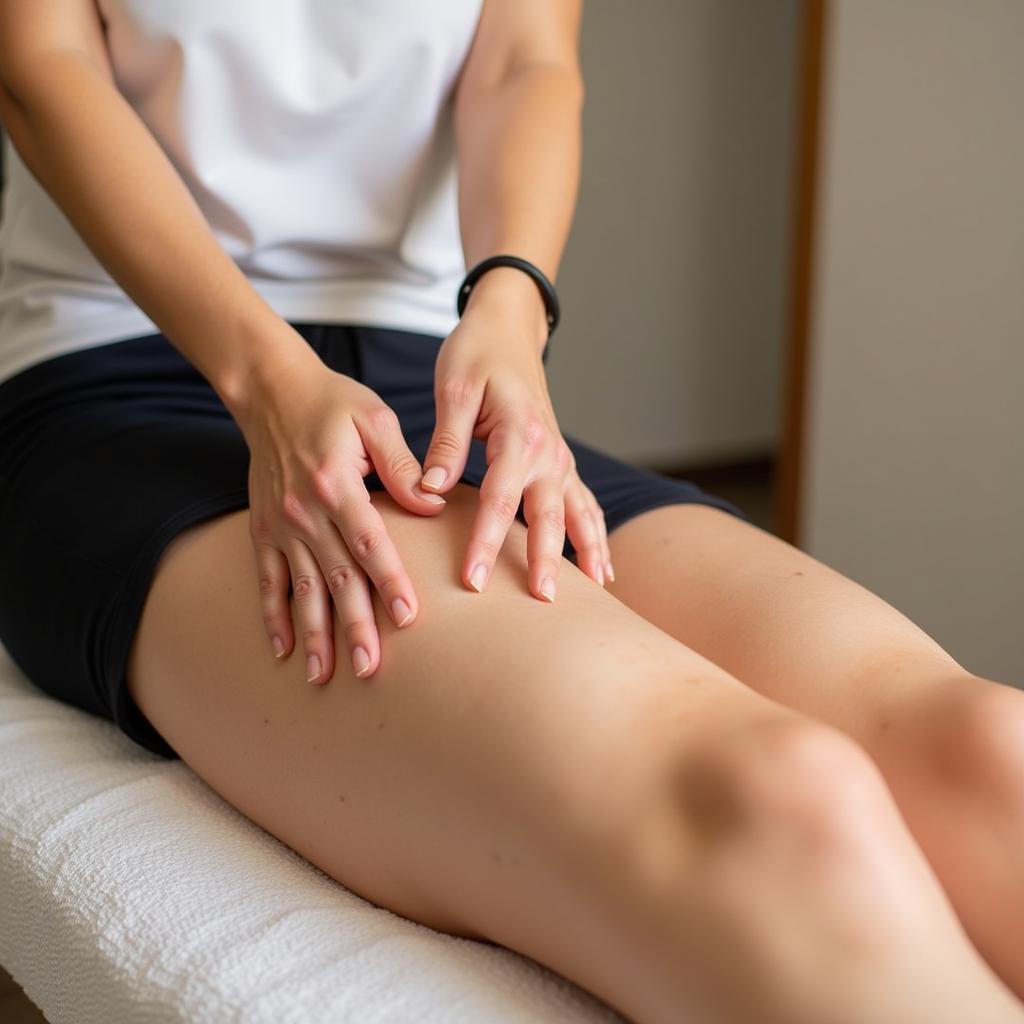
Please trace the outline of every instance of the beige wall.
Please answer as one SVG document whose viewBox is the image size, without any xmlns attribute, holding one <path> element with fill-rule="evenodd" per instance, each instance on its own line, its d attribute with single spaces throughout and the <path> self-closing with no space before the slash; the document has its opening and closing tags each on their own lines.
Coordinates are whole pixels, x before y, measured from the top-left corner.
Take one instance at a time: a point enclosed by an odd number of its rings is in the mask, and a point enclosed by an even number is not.
<svg viewBox="0 0 1024 1024">
<path fill-rule="evenodd" d="M 780 351 L 786 269 L 796 0 L 646 0 L 638 4 L 607 0 L 587 0 L 580 47 L 588 91 L 584 112 L 584 165 L 576 217 L 557 282 L 565 313 L 548 364 L 553 397 L 562 429 L 621 456 L 656 463 L 698 463 L 771 451 L 777 441 Z"/>
<path fill-rule="evenodd" d="M 970 670 L 1005 682 L 1024 683 L 1024 121 L 1024 4 L 1017 0 L 834 0 L 825 101 L 826 126 L 815 317 L 802 547 L 885 597 L 922 626 Z"/>
</svg>

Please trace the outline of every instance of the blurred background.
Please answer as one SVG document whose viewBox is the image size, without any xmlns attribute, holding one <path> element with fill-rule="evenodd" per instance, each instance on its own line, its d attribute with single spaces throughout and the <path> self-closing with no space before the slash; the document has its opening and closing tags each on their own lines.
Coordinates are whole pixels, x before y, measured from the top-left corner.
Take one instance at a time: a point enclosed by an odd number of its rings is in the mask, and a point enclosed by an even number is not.
<svg viewBox="0 0 1024 1024">
<path fill-rule="evenodd" d="M 973 673 L 1024 687 L 1024 201 L 1024 2 L 1006 0 L 647 0 L 639 7 L 590 0 L 585 6 L 581 52 L 586 80 L 583 172 L 578 210 L 557 283 L 566 313 L 547 366 L 562 430 L 633 461 L 688 478 L 739 503 L 760 524 L 867 587 L 904 612 Z"/>
<path fill-rule="evenodd" d="M 584 108 L 583 171 L 576 217 L 557 281 L 565 315 L 549 359 L 549 376 L 562 429 L 615 454 L 663 470 L 703 470 L 701 482 L 728 466 L 730 491 L 742 483 L 745 503 L 766 527 L 774 527 L 775 511 L 766 491 L 778 449 L 795 139 L 799 12 L 797 0 L 646 0 L 641 18 L 612 3 L 585 2 L 581 47 L 587 94 Z"/>
</svg>

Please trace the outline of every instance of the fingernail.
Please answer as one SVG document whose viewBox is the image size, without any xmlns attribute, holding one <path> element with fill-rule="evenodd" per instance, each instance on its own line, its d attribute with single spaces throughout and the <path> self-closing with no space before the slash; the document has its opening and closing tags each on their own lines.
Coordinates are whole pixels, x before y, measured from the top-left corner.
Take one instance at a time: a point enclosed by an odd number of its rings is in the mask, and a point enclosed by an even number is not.
<svg viewBox="0 0 1024 1024">
<path fill-rule="evenodd" d="M 546 577 L 542 581 L 539 588 L 541 594 L 550 602 L 554 602 L 555 598 L 555 585 L 552 579 Z"/>
<path fill-rule="evenodd" d="M 423 493 L 417 496 L 428 502 L 437 505 L 442 505 L 446 504 L 446 500 L 441 496 L 437 494 Z"/>
<path fill-rule="evenodd" d="M 439 466 L 434 466 L 427 470 L 424 474 L 421 480 L 421 487 L 438 488 L 443 485 L 447 478 L 447 470 Z"/>
<path fill-rule="evenodd" d="M 487 572 L 484 564 L 477 564 L 472 571 L 470 575 L 470 584 L 479 592 L 483 592 L 487 577 Z"/>
<path fill-rule="evenodd" d="M 394 599 L 391 604 L 392 615 L 396 623 L 399 627 L 404 626 L 407 621 L 412 617 L 412 612 L 409 606 L 401 597 Z"/>
<path fill-rule="evenodd" d="M 604 584 L 604 572 L 602 567 L 599 563 L 596 567 L 597 581 L 603 588 Z"/>
<path fill-rule="evenodd" d="M 284 646 L 283 642 L 279 636 L 275 635 L 272 638 L 272 644 L 276 658 L 280 658 L 284 653 Z"/>
<path fill-rule="evenodd" d="M 608 579 L 613 582 L 615 581 L 615 576 L 612 564 L 610 561 L 606 563 L 606 571 Z"/>
<path fill-rule="evenodd" d="M 320 676 L 321 672 L 321 662 L 319 656 L 315 654 L 310 654 L 307 658 L 307 669 L 308 675 L 307 682 L 312 682 Z"/>
<path fill-rule="evenodd" d="M 359 677 L 369 669 L 370 661 L 367 651 L 360 646 L 355 648 L 352 654 L 352 661 L 356 676 Z"/>
</svg>

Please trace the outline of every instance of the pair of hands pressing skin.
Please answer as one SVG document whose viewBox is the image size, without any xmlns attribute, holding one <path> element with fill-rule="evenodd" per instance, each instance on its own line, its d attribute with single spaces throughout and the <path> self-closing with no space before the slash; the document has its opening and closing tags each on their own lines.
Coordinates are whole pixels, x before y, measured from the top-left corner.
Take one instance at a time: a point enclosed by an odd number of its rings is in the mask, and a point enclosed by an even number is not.
<svg viewBox="0 0 1024 1024">
<path fill-rule="evenodd" d="M 409 576 L 363 481 L 374 470 L 395 502 L 415 513 L 434 516 L 444 510 L 443 496 L 460 480 L 473 438 L 485 441 L 488 467 L 480 488 L 480 502 L 461 569 L 463 584 L 482 593 L 522 500 L 526 522 L 529 589 L 538 600 L 554 601 L 566 533 L 576 550 L 579 568 L 601 585 L 613 576 L 603 513 L 595 497 L 578 476 L 572 452 L 561 435 L 552 406 L 540 351 L 522 324 L 471 305 L 440 347 L 435 368 L 436 425 L 425 460 L 426 475 L 405 441 L 397 415 L 371 388 L 326 366 L 318 358 L 302 360 L 275 376 L 274 385 L 249 405 L 256 412 L 238 419 L 249 448 L 250 535 L 256 552 L 262 613 L 275 656 L 288 657 L 300 639 L 306 660 L 308 682 L 323 684 L 333 677 L 339 648 L 346 648 L 357 677 L 370 677 L 380 665 L 381 651 L 369 586 L 375 586 L 397 627 L 415 622 L 418 601 Z M 289 581 L 295 598 L 296 622 L 290 620 Z M 335 637 L 332 600 L 343 629 Z"/>
</svg>

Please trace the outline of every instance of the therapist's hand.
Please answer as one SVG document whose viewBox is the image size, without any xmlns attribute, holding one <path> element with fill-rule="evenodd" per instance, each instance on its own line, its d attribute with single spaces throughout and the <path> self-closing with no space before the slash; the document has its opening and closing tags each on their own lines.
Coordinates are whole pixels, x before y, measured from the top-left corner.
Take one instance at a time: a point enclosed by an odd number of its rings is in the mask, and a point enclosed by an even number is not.
<svg viewBox="0 0 1024 1024">
<path fill-rule="evenodd" d="M 291 366 L 274 375 L 272 386 L 255 395 L 236 416 L 249 448 L 250 533 L 256 555 L 263 617 L 268 636 L 281 657 L 301 647 L 310 683 L 326 683 L 334 673 L 336 654 L 351 660 L 354 674 L 367 679 L 380 665 L 381 645 L 370 592 L 375 589 L 396 627 L 414 624 L 418 605 L 413 586 L 382 518 L 371 501 L 363 479 L 374 469 L 391 496 L 408 511 L 434 516 L 445 506 L 442 498 L 418 488 L 422 468 L 404 440 L 397 415 L 373 389 L 324 365 L 318 358 L 296 358 Z M 291 620 L 288 584 L 294 592 L 296 621 Z M 340 630 L 335 634 L 331 600 L 340 620 Z"/>
<path fill-rule="evenodd" d="M 576 472 L 575 459 L 558 426 L 550 398 L 542 356 L 543 305 L 533 281 L 516 269 L 498 268 L 483 276 L 475 287 L 460 322 L 439 348 L 435 369 L 436 426 L 424 462 L 423 489 L 445 494 L 462 475 L 473 438 L 485 441 L 488 468 L 480 489 L 480 502 L 460 573 L 465 585 L 483 591 L 521 502 L 527 525 L 528 586 L 539 600 L 554 601 L 566 533 L 577 551 L 577 566 L 603 587 L 610 556 L 602 508 Z M 477 299 L 476 292 L 490 276 L 503 272 L 519 275 L 526 281 L 519 301 Z"/>
</svg>

